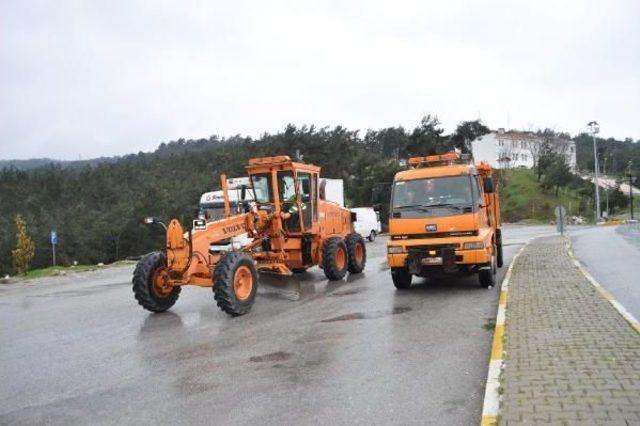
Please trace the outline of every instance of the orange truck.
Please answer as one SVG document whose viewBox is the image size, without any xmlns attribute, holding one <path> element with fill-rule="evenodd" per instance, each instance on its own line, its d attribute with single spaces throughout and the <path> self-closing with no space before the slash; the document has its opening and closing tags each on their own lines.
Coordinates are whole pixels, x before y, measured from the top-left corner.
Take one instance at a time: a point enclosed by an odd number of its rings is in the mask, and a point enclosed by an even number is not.
<svg viewBox="0 0 640 426">
<path fill-rule="evenodd" d="M 413 275 L 423 277 L 437 277 L 446 274 L 478 274 L 480 285 L 487 288 L 495 285 L 497 268 L 502 267 L 503 261 L 499 199 L 491 168 L 487 163 L 473 164 L 467 156 L 453 152 L 448 154 L 409 158 L 409 169 L 397 173 L 393 181 L 389 225 L 390 238 L 387 244 L 387 257 L 394 285 L 399 289 L 410 288 Z"/>
</svg>

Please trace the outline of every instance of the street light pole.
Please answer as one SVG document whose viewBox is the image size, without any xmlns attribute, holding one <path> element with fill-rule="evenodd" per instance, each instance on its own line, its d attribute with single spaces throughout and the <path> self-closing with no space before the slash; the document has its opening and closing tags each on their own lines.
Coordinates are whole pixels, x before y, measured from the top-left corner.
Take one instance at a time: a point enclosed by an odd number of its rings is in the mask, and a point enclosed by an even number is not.
<svg viewBox="0 0 640 426">
<path fill-rule="evenodd" d="M 598 163 L 596 141 L 596 135 L 599 131 L 599 125 L 596 121 L 592 121 L 587 124 L 593 139 L 594 161 L 595 195 L 596 200 L 595 219 L 597 223 L 601 216 L 600 206 L 599 185 L 598 167 Z"/>
</svg>

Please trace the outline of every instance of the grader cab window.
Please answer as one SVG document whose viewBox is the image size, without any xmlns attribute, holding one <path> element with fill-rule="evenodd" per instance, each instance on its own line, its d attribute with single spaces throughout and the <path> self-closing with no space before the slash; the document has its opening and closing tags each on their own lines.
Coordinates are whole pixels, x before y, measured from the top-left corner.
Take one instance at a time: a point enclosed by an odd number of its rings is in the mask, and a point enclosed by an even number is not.
<svg viewBox="0 0 640 426">
<path fill-rule="evenodd" d="M 271 174 L 258 174 L 256 175 L 252 175 L 251 178 L 253 188 L 255 197 L 255 201 L 258 203 L 272 203 L 273 199 L 271 191 Z"/>
<path fill-rule="evenodd" d="M 298 192 L 300 195 L 301 200 L 303 209 L 302 210 L 303 224 L 304 222 L 305 229 L 310 229 L 312 225 L 312 207 L 313 203 L 311 181 L 311 174 L 306 172 L 302 173 L 298 173 Z"/>
<path fill-rule="evenodd" d="M 280 201 L 282 211 L 291 215 L 288 219 L 285 220 L 285 229 L 290 232 L 298 232 L 301 230 L 299 209 L 296 200 L 296 187 L 293 172 L 289 171 L 278 172 L 278 190 Z"/>
</svg>

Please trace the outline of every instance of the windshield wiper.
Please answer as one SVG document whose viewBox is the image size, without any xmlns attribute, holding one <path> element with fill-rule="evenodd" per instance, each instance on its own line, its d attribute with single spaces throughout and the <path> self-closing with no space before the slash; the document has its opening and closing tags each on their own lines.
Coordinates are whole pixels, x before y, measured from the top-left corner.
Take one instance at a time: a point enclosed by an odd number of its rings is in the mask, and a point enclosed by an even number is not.
<svg viewBox="0 0 640 426">
<path fill-rule="evenodd" d="M 400 209 L 417 208 L 423 208 L 427 206 L 423 205 L 417 204 L 415 205 L 407 205 L 395 206 L 394 209 Z"/>
<path fill-rule="evenodd" d="M 436 203 L 432 204 L 422 205 L 421 207 L 427 208 L 440 207 L 447 207 L 454 208 L 459 210 L 462 209 L 462 206 L 456 204 L 450 203 Z"/>
</svg>

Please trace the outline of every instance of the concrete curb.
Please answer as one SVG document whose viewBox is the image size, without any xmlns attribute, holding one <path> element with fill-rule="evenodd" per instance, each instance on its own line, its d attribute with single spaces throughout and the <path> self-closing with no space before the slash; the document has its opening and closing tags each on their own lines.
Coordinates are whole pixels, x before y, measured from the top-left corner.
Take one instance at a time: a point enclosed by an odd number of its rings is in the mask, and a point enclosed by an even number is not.
<svg viewBox="0 0 640 426">
<path fill-rule="evenodd" d="M 503 341 L 505 328 L 505 324 L 509 283 L 516 260 L 527 246 L 532 239 L 523 245 L 513 258 L 509 266 L 501 285 L 498 308 L 496 318 L 488 373 L 486 383 L 481 422 L 481 426 L 497 425 L 500 409 L 500 403 L 501 399 L 500 388 L 500 377 L 504 366 L 503 355 Z"/>
<path fill-rule="evenodd" d="M 567 251 L 574 264 L 590 283 L 593 285 L 600 295 L 610 302 L 610 303 L 616 310 L 630 325 L 633 329 L 640 333 L 640 323 L 632 314 L 628 312 L 622 304 L 615 299 L 613 295 L 606 290 L 601 284 L 597 282 L 593 276 L 587 271 L 574 254 L 571 241 L 569 237 L 566 237 L 566 245 Z"/>
</svg>

